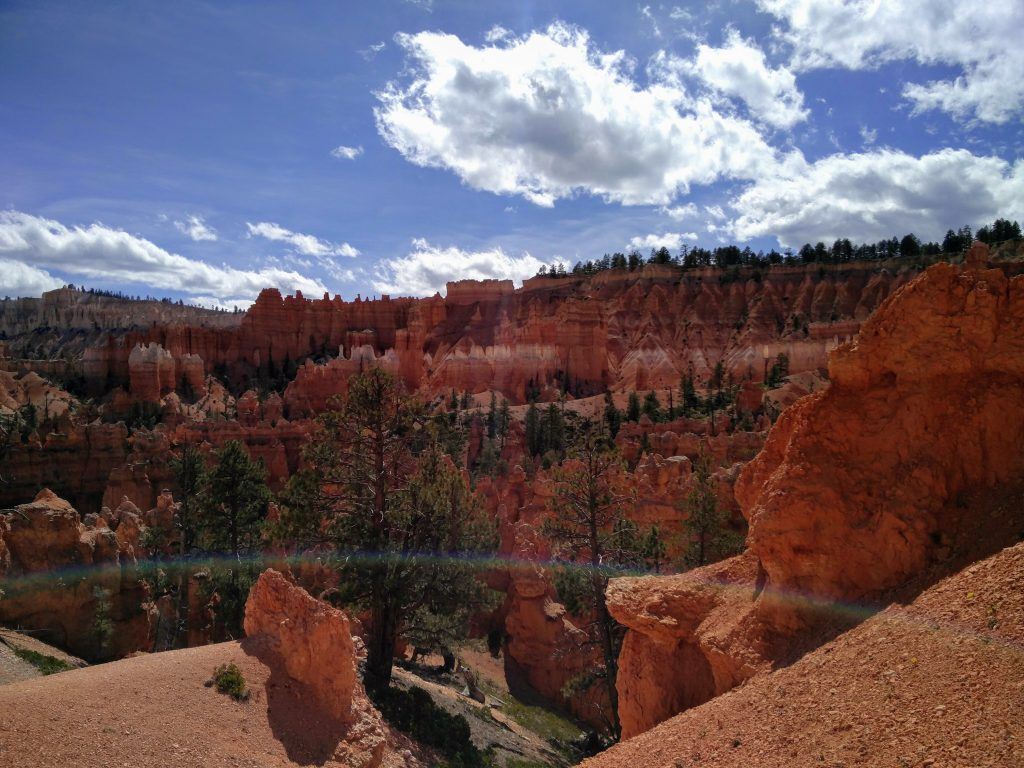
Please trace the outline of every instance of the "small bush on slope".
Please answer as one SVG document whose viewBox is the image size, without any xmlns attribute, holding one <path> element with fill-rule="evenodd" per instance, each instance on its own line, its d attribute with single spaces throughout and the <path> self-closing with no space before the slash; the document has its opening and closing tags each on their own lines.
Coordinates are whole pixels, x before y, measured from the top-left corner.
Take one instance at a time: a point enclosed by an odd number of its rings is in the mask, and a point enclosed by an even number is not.
<svg viewBox="0 0 1024 768">
<path fill-rule="evenodd" d="M 215 670 L 212 678 L 207 682 L 207 686 L 215 686 L 218 692 L 229 695 L 236 701 L 246 701 L 249 697 L 250 693 L 245 683 L 244 677 L 238 667 L 233 663 L 219 665 Z"/>
<path fill-rule="evenodd" d="M 15 648 L 14 652 L 20 658 L 36 667 L 43 675 L 48 675 L 73 669 L 74 667 L 63 660 L 31 650 Z"/>
</svg>

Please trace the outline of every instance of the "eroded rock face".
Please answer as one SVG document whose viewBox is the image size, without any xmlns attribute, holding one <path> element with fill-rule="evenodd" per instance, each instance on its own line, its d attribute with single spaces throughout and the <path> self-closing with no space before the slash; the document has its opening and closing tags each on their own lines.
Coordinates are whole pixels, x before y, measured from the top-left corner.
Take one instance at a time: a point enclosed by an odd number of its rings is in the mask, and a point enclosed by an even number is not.
<svg viewBox="0 0 1024 768">
<path fill-rule="evenodd" d="M 722 562 L 677 575 L 654 577 L 614 579 L 607 590 L 608 608 L 614 618 L 628 628 L 620 656 L 618 677 L 619 713 L 624 738 L 632 737 L 682 710 L 700 704 L 728 690 L 758 672 L 769 668 L 763 631 L 749 611 L 755 596 L 758 563 L 748 553 Z"/>
<path fill-rule="evenodd" d="M 82 367 L 88 383 L 101 390 L 111 381 L 132 384 L 133 397 L 149 401 L 185 384 L 194 396 L 202 397 L 202 375 L 221 368 L 236 387 L 257 373 L 269 376 L 291 371 L 307 360 L 331 357 L 298 375 L 292 392 L 285 397 L 289 419 L 313 410 L 326 398 L 343 390 L 348 374 L 366 358 L 397 372 L 409 388 L 431 396 L 457 391 L 497 391 L 514 403 L 525 402 L 528 387 L 562 389 L 558 377 L 568 376 L 574 393 L 673 387 L 688 369 L 702 382 L 720 360 L 735 378 L 762 378 L 766 360 L 785 352 L 793 372 L 820 369 L 832 347 L 856 333 L 861 322 L 893 291 L 913 276 L 910 270 L 894 274 L 871 265 L 855 264 L 823 270 L 818 266 L 776 266 L 764 274 L 744 273 L 744 279 L 723 282 L 716 270 L 681 272 L 653 264 L 635 272 L 602 273 L 592 278 L 532 279 L 515 291 L 509 281 L 461 281 L 447 285 L 448 296 L 345 301 L 333 296 L 313 300 L 266 289 L 243 316 L 224 326 L 161 324 L 104 339 L 89 349 Z"/>
<path fill-rule="evenodd" d="M 369 702 L 357 676 L 355 647 L 348 617 L 343 612 L 315 599 L 304 590 L 288 581 L 280 572 L 268 568 L 252 587 L 245 608 L 244 628 L 250 645 L 260 653 L 268 653 L 281 665 L 288 676 L 300 684 L 303 692 L 315 699 L 316 706 L 346 730 L 336 756 L 349 765 L 370 768 L 379 764 L 386 745 L 385 731 L 379 714 Z"/>
<path fill-rule="evenodd" d="M 838 349 L 830 359 L 831 386 L 798 402 L 781 417 L 761 454 L 742 471 L 736 492 L 752 527 L 748 545 L 766 571 L 768 592 L 801 592 L 828 599 L 858 599 L 898 585 L 963 542 L 964 531 L 985 521 L 957 519 L 955 500 L 962 492 L 1016 481 L 1024 472 L 1024 305 L 1024 277 L 1008 279 L 1001 270 L 964 269 L 940 263 L 901 290 L 865 323 L 857 342 Z"/>
<path fill-rule="evenodd" d="M 88 659 L 105 659 L 151 648 L 155 611 L 146 586 L 131 569 L 134 562 L 130 524 L 124 541 L 99 517 L 90 528 L 82 523 L 77 511 L 67 502 L 44 488 L 31 503 L 18 506 L 8 514 L 0 514 L 0 570 L 5 570 L 8 578 L 0 604 L 0 622 L 40 631 L 54 643 Z M 103 638 L 97 630 L 97 615 L 107 617 L 112 632 Z"/>
<path fill-rule="evenodd" d="M 356 686 L 355 651 L 347 616 L 342 612 L 312 597 L 304 590 L 290 582 L 278 571 L 270 569 L 263 573 L 251 589 L 245 608 L 244 628 L 248 637 L 262 639 L 281 659 L 289 675 L 310 687 L 322 705 L 341 721 L 347 722 L 351 719 L 354 690 Z"/>
<path fill-rule="evenodd" d="M 804 397 L 783 413 L 759 455 L 742 469 L 734 491 L 750 527 L 746 554 L 737 559 L 679 576 L 614 580 L 608 591 L 610 610 L 629 630 L 620 661 L 619 692 L 624 733 L 632 735 L 771 666 L 802 639 L 815 617 L 814 604 L 872 598 L 971 548 L 972 542 L 993 521 L 969 516 L 970 505 L 958 503 L 962 495 L 1020 482 L 1024 469 L 1024 277 L 1009 278 L 999 269 L 986 270 L 979 254 L 968 269 L 940 263 L 897 292 L 864 324 L 857 342 L 838 348 L 830 358 L 831 386 Z"/>
</svg>

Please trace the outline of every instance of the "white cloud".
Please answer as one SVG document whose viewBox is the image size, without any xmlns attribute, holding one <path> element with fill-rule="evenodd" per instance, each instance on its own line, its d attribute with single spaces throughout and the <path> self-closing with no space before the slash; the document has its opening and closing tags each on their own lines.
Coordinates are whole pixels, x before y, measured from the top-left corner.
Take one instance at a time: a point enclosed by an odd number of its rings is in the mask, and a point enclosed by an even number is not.
<svg viewBox="0 0 1024 768">
<path fill-rule="evenodd" d="M 650 24 L 653 36 L 660 38 L 662 34 L 656 18 L 654 16 L 649 6 L 644 6 L 640 8 L 641 16 Z"/>
<path fill-rule="evenodd" d="M 959 118 L 1005 123 L 1024 110 L 1024 48 L 1019 41 L 1024 24 L 1024 4 L 1019 0 L 987 0 L 981 4 L 956 0 L 758 0 L 760 6 L 786 23 L 777 34 L 793 47 L 793 66 L 801 70 L 828 67 L 855 69 L 871 68 L 890 61 L 909 60 L 925 65 L 952 65 L 962 72 L 954 78 L 905 85 L 903 93 L 918 111 L 941 109 Z"/>
<path fill-rule="evenodd" d="M 216 309 L 221 309 L 229 311 L 240 310 L 244 311 L 250 307 L 253 303 L 253 299 L 246 298 L 240 299 L 222 299 L 210 296 L 194 296 L 189 299 L 190 304 Z"/>
<path fill-rule="evenodd" d="M 403 0 L 408 4 L 415 6 L 427 12 L 432 12 L 433 8 L 433 0 Z"/>
<path fill-rule="evenodd" d="M 997 157 L 979 157 L 964 149 L 946 149 L 917 158 L 895 150 L 880 150 L 859 154 L 832 155 L 811 163 L 795 152 L 773 173 L 743 191 L 730 204 L 739 214 L 732 224 L 732 232 L 740 239 L 776 235 L 783 245 L 798 246 L 805 242 L 828 241 L 841 237 L 867 241 L 913 232 L 923 239 L 938 240 L 949 227 L 988 222 L 1000 215 L 1018 219 L 1024 217 L 1024 159 L 1013 165 Z"/>
<path fill-rule="evenodd" d="M 719 113 L 708 99 L 691 99 L 677 82 L 661 78 L 657 68 L 651 70 L 649 85 L 642 87 L 631 78 L 631 63 L 623 52 L 604 53 L 592 48 L 586 32 L 560 23 L 520 38 L 504 38 L 500 44 L 476 48 L 449 34 L 426 32 L 395 37 L 409 57 L 408 83 L 393 82 L 377 94 L 376 123 L 382 138 L 414 164 L 449 169 L 471 187 L 500 194 L 517 194 L 541 206 L 583 191 L 622 204 L 666 204 L 693 184 L 709 184 L 723 178 L 754 179 L 773 162 L 774 152 L 749 122 Z"/>
<path fill-rule="evenodd" d="M 294 232 L 272 222 L 259 222 L 255 224 L 247 222 L 248 236 L 258 236 L 272 241 L 283 242 L 292 246 L 299 254 L 311 256 L 334 256 L 357 257 L 360 252 L 355 248 L 347 243 L 332 243 L 318 238 L 312 235 Z"/>
<path fill-rule="evenodd" d="M 376 56 L 379 53 L 386 47 L 386 43 L 382 41 L 377 43 L 369 45 L 366 49 L 359 49 L 359 53 L 365 60 L 369 61 L 373 60 Z"/>
<path fill-rule="evenodd" d="M 184 221 L 174 221 L 174 226 L 181 232 L 195 241 L 218 241 L 218 236 L 216 230 L 207 226 L 203 218 L 197 215 L 188 215 Z"/>
<path fill-rule="evenodd" d="M 664 247 L 674 252 L 679 250 L 686 241 L 694 242 L 699 238 L 695 232 L 676 233 L 651 234 L 633 237 L 626 248 L 643 252 Z"/>
<path fill-rule="evenodd" d="M 693 217 L 698 214 L 697 206 L 692 202 L 681 205 L 669 207 L 670 206 L 663 206 L 658 210 L 663 214 L 675 220 L 680 220 Z"/>
<path fill-rule="evenodd" d="M 727 215 L 724 211 L 721 206 L 717 205 L 704 206 L 705 211 L 712 219 L 719 220 L 723 220 L 727 218 Z"/>
<path fill-rule="evenodd" d="M 364 150 L 362 146 L 353 147 L 341 145 L 331 150 L 330 155 L 338 159 L 353 160 L 362 155 Z"/>
<path fill-rule="evenodd" d="M 411 253 L 402 257 L 385 260 L 378 265 L 374 286 L 377 291 L 394 295 L 426 296 L 445 291 L 446 282 L 467 279 L 510 279 L 517 283 L 536 274 L 541 267 L 555 265 L 559 260 L 544 261 L 524 252 L 518 256 L 507 254 L 499 247 L 478 251 L 466 251 L 453 246 L 445 247 L 436 246 L 423 239 L 414 239 Z"/>
<path fill-rule="evenodd" d="M 57 269 L 66 273 L 113 283 L 134 283 L 157 289 L 171 290 L 216 297 L 221 300 L 254 297 L 265 287 L 278 287 L 286 291 L 301 290 L 312 295 L 326 291 L 322 283 L 295 272 L 276 268 L 266 268 L 256 271 L 223 266 L 218 267 L 169 252 L 146 239 L 96 223 L 83 227 L 69 227 L 59 222 L 12 210 L 0 212 L 0 258 L 17 263 L 44 276 L 42 269 Z"/>
<path fill-rule="evenodd" d="M 484 40 L 489 43 L 496 43 L 506 39 L 512 36 L 512 32 L 506 28 L 500 25 L 495 25 L 485 33 Z"/>
<path fill-rule="evenodd" d="M 877 139 L 878 134 L 877 129 L 871 129 L 865 126 L 860 126 L 859 132 L 862 139 L 865 144 L 874 144 Z"/>
<path fill-rule="evenodd" d="M 703 44 L 699 45 L 693 60 L 685 64 L 686 69 L 716 92 L 728 97 L 741 99 L 754 117 L 776 128 L 789 128 L 806 119 L 808 112 L 803 103 L 803 95 L 797 87 L 794 74 L 785 67 L 772 68 L 768 66 L 765 55 L 755 43 L 744 39 L 733 29 L 727 34 L 725 46 L 713 47 Z"/>
<path fill-rule="evenodd" d="M 25 263 L 4 258 L 0 258 L 0 297 L 30 297 L 39 296 L 44 292 L 61 287 L 63 282 L 55 278 L 46 271 Z M 2 230 L 0 230 L 0 237 L 2 237 Z M 2 245 L 0 245 L 0 252 L 2 252 Z"/>
</svg>

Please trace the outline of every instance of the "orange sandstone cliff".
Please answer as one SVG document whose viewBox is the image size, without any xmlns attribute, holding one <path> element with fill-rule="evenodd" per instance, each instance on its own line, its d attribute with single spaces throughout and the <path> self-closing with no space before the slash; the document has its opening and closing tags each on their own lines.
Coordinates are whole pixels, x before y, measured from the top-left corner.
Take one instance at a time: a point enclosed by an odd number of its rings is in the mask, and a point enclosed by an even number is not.
<svg viewBox="0 0 1024 768">
<path fill-rule="evenodd" d="M 829 360 L 830 387 L 803 398 L 782 414 L 760 454 L 741 471 L 735 493 L 750 527 L 746 552 L 733 560 L 677 576 L 613 580 L 608 593 L 610 612 L 629 629 L 620 660 L 619 688 L 624 736 L 634 736 L 678 711 L 699 704 L 790 657 L 810 636 L 817 621 L 838 601 L 881 599 L 892 590 L 1016 540 L 1020 512 L 992 516 L 976 498 L 1018 485 L 1024 475 L 1024 278 L 984 267 L 984 254 L 976 254 L 967 268 L 938 264 L 894 293 L 864 325 L 857 340 L 834 351 Z"/>
</svg>

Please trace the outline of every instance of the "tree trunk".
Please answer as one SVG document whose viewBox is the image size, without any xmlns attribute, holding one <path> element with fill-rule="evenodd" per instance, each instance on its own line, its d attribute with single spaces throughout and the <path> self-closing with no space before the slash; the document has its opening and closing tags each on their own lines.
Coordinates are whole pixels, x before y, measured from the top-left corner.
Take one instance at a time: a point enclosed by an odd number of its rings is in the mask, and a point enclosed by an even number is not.
<svg viewBox="0 0 1024 768">
<path fill-rule="evenodd" d="M 385 693 L 390 686 L 394 661 L 394 654 L 397 632 L 397 609 L 383 593 L 373 598 L 373 607 L 371 611 L 371 623 L 367 653 L 367 663 L 364 681 L 368 690 L 374 694 Z"/>
<path fill-rule="evenodd" d="M 616 684 L 617 674 L 617 658 L 613 636 L 615 622 L 608 611 L 603 588 L 598 585 L 596 593 L 600 639 L 605 669 L 605 679 L 611 712 L 610 728 L 613 740 L 618 741 L 621 736 L 621 727 L 618 714 L 618 700 Z"/>
</svg>

